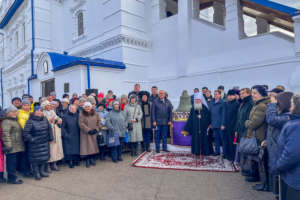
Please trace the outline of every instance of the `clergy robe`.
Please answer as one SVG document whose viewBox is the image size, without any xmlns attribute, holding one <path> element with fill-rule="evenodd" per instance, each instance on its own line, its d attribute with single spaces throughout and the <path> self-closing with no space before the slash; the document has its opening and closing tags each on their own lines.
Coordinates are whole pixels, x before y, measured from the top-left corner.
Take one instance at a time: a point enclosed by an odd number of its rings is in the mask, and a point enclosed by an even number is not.
<svg viewBox="0 0 300 200">
<path fill-rule="evenodd" d="M 199 155 L 208 155 L 212 154 L 210 146 L 213 144 L 209 143 L 209 139 L 207 133 L 208 128 L 210 124 L 210 113 L 207 107 L 203 105 L 203 107 L 201 111 L 200 110 L 201 119 L 198 118 L 199 112 L 200 111 L 193 109 L 195 108 L 191 108 L 190 114 L 184 129 L 187 132 L 192 135 L 192 145 L 191 150 L 192 154 Z M 199 131 L 200 128 L 200 133 Z"/>
</svg>

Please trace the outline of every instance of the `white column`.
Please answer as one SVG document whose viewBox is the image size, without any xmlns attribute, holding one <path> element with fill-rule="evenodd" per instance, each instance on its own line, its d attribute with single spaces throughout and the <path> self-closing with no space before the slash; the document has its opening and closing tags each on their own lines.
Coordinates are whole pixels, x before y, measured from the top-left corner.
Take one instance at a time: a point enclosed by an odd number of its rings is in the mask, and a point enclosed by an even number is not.
<svg viewBox="0 0 300 200">
<path fill-rule="evenodd" d="M 231 36 L 236 38 L 238 39 L 246 37 L 246 35 L 244 29 L 244 25 L 243 14 L 241 6 L 239 2 L 239 0 L 226 0 L 225 3 L 226 11 L 226 15 L 225 22 L 226 30 L 228 33 L 229 31 Z"/>
<path fill-rule="evenodd" d="M 178 3 L 178 15 L 177 32 L 178 40 L 177 38 L 178 43 L 177 50 L 177 75 L 180 76 L 185 76 L 190 62 L 190 53 L 191 49 L 190 40 L 191 36 L 190 34 L 192 14 L 192 0 L 179 0 Z"/>
<path fill-rule="evenodd" d="M 260 17 L 256 17 L 257 30 L 257 34 L 262 34 L 270 32 L 270 25 L 267 20 L 264 20 L 266 19 Z"/>
<path fill-rule="evenodd" d="M 192 9 L 192 16 L 195 20 L 196 19 L 199 17 L 200 11 L 200 0 L 193 0 Z"/>
<path fill-rule="evenodd" d="M 223 3 L 222 5 L 222 3 L 218 1 L 214 1 L 213 4 L 214 13 L 213 16 L 213 22 L 220 25 L 224 26 L 225 16 L 225 7 Z"/>
<path fill-rule="evenodd" d="M 296 15 L 298 16 L 293 17 L 294 22 L 294 26 L 295 40 L 295 54 L 300 56 L 300 15 Z"/>
<path fill-rule="evenodd" d="M 152 14 L 152 24 L 156 24 L 157 23 L 162 19 L 166 18 L 166 7 L 167 5 L 165 0 L 152 0 L 152 6 L 151 4 Z"/>
</svg>

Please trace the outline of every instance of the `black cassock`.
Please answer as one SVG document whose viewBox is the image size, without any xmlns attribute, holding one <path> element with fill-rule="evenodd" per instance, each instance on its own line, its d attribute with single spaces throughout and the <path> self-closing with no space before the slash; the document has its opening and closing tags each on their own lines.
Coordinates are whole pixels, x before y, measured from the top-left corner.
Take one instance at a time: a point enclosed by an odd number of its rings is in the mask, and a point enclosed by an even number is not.
<svg viewBox="0 0 300 200">
<path fill-rule="evenodd" d="M 192 154 L 199 155 L 210 155 L 211 153 L 212 145 L 209 141 L 208 135 L 207 134 L 207 130 L 210 124 L 210 113 L 208 109 L 203 105 L 203 107 L 201 111 L 200 110 L 201 119 L 199 119 L 198 114 L 199 116 L 199 111 L 194 109 L 194 108 L 191 109 L 190 114 L 184 129 L 186 131 L 190 134 L 192 135 L 192 146 L 191 150 Z M 199 129 L 200 127 L 200 131 L 199 133 Z"/>
</svg>

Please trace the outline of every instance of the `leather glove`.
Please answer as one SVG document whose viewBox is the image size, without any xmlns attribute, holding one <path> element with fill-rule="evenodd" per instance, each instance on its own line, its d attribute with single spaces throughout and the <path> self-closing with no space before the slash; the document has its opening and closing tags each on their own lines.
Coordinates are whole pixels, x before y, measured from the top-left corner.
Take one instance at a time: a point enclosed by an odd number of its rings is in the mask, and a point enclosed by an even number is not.
<svg viewBox="0 0 300 200">
<path fill-rule="evenodd" d="M 94 130 L 92 130 L 88 131 L 89 136 L 90 135 L 93 135 L 94 134 Z"/>
</svg>

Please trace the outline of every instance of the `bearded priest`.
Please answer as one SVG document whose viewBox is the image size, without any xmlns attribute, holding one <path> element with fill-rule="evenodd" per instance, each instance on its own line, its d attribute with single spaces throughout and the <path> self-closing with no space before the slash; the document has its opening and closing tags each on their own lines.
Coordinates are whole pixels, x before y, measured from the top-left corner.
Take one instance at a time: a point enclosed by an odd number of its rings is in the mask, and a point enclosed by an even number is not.
<svg viewBox="0 0 300 200">
<path fill-rule="evenodd" d="M 185 126 L 184 131 L 185 132 L 192 135 L 192 145 L 191 150 L 192 154 L 197 155 L 195 156 L 204 155 L 208 155 L 212 154 L 211 149 L 212 144 L 209 141 L 208 134 L 208 128 L 211 122 L 210 121 L 210 113 L 205 99 L 202 94 L 198 93 L 197 93 L 195 94 L 194 95 L 194 104 L 192 108 L 191 109 L 189 117 Z"/>
</svg>

